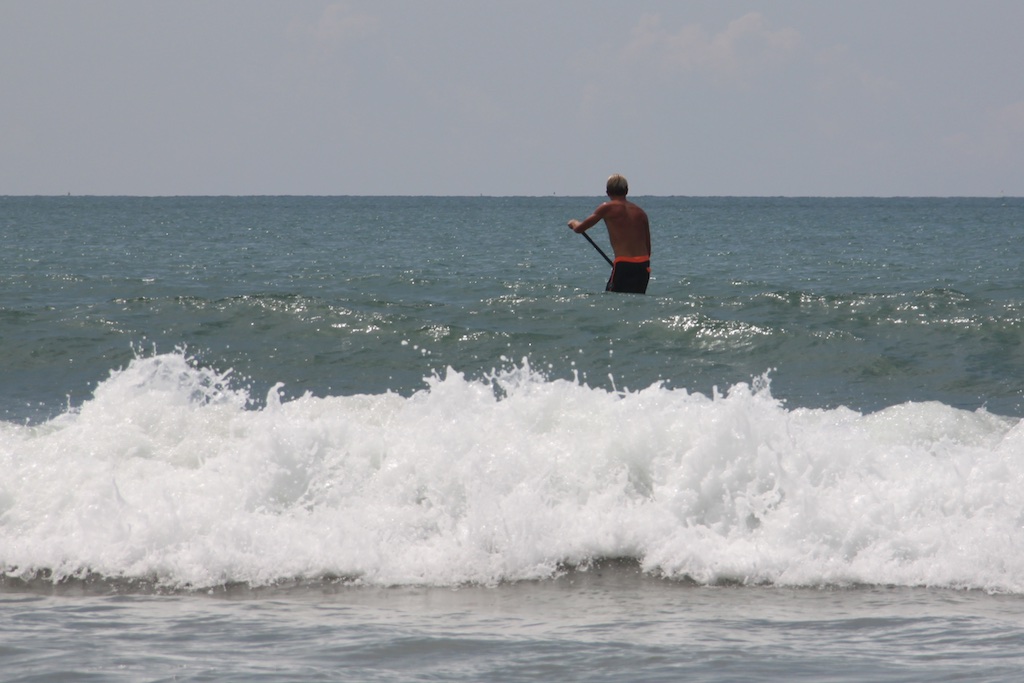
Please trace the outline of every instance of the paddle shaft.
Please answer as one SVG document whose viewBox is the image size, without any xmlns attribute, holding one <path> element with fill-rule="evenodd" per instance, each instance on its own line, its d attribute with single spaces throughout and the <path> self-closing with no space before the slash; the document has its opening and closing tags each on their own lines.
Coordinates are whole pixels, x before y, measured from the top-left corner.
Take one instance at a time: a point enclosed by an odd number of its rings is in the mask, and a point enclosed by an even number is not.
<svg viewBox="0 0 1024 683">
<path fill-rule="evenodd" d="M 585 232 L 581 233 L 587 240 L 601 255 L 607 261 L 609 265 L 614 267 L 614 264 L 612 260 Z"/>
</svg>

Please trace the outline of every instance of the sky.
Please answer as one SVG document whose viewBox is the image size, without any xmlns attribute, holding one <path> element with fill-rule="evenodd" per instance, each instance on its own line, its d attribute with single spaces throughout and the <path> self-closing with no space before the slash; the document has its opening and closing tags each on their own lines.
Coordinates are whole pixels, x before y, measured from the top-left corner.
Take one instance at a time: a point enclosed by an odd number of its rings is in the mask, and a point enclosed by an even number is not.
<svg viewBox="0 0 1024 683">
<path fill-rule="evenodd" d="M 523 0 L 339 1 L 289 0 L 0 0 L 0 195 L 383 195 L 600 196 L 611 172 L 628 176 L 632 195 L 743 196 L 1024 196 L 1024 3 L 1019 0 Z"/>
</svg>

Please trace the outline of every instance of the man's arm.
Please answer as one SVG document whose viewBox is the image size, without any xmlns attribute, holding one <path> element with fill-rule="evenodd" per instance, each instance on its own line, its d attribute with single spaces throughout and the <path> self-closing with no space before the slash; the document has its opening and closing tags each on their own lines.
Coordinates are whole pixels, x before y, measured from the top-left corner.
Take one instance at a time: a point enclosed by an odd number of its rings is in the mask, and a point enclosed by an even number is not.
<svg viewBox="0 0 1024 683">
<path fill-rule="evenodd" d="M 606 212 L 607 202 L 599 206 L 593 213 L 582 221 L 574 219 L 568 221 L 568 227 L 577 233 L 582 233 L 594 226 L 603 219 Z"/>
</svg>

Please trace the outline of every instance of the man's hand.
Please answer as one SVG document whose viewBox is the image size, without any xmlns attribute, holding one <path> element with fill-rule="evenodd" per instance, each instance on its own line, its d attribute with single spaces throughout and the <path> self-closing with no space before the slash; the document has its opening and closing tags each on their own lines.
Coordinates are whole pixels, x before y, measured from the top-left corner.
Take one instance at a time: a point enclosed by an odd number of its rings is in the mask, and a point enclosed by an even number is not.
<svg viewBox="0 0 1024 683">
<path fill-rule="evenodd" d="M 569 228 L 573 230 L 574 232 L 578 232 L 577 229 L 580 224 L 581 226 L 581 221 L 574 219 L 572 219 L 567 222 Z"/>
</svg>

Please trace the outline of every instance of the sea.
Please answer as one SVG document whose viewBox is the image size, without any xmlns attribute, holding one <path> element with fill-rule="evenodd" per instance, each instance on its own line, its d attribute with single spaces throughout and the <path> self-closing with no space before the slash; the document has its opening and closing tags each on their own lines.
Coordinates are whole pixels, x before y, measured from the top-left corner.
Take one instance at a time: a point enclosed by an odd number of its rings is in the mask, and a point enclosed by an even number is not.
<svg viewBox="0 0 1024 683">
<path fill-rule="evenodd" d="M 565 222 L 588 215 L 601 197 L 0 197 L 0 681 L 1019 681 L 1024 667 L 1024 198 L 833 198 L 637 197 L 652 223 L 652 276 L 647 295 L 605 293 L 609 264 Z M 607 234 L 599 225 L 588 234 L 609 254 Z"/>
</svg>

